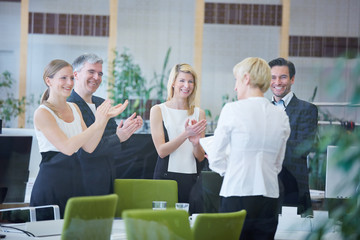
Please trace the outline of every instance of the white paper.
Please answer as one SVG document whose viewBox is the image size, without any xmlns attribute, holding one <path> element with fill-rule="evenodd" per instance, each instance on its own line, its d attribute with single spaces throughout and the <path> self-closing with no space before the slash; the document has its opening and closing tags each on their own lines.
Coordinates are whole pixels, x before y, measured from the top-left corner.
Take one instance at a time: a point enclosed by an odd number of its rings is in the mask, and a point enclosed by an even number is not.
<svg viewBox="0 0 360 240">
<path fill-rule="evenodd" d="M 215 136 L 210 136 L 208 137 L 200 138 L 199 141 L 200 144 L 203 148 L 206 153 L 209 154 L 210 151 L 213 145 L 214 137 Z M 227 156 L 228 157 L 230 153 L 230 145 L 228 145 L 225 152 Z"/>
<path fill-rule="evenodd" d="M 199 140 L 200 144 L 206 153 L 209 153 L 212 146 L 213 141 L 214 137 L 215 136 L 211 136 L 207 137 L 201 138 Z"/>
</svg>

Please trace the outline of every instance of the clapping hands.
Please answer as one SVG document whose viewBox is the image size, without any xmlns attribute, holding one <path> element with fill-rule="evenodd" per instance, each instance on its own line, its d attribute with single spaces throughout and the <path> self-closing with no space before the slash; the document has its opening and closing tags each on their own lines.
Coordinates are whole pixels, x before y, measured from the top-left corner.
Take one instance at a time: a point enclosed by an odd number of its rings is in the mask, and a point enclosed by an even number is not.
<svg viewBox="0 0 360 240">
<path fill-rule="evenodd" d="M 116 133 L 118 136 L 120 140 L 120 142 L 124 142 L 125 141 L 135 132 L 139 129 L 140 129 L 143 123 L 143 120 L 140 115 L 136 117 L 136 113 L 133 113 L 130 117 L 125 120 L 126 121 L 121 120 L 120 124 L 118 126 Z"/>
<path fill-rule="evenodd" d="M 188 136 L 189 141 L 194 145 L 198 145 L 199 144 L 199 140 L 202 136 L 202 133 L 205 131 L 207 124 L 205 119 L 198 121 L 194 120 L 194 119 L 190 121 L 189 119 L 188 119 L 185 124 L 185 130 Z M 191 124 L 188 123 L 190 122 Z"/>
<path fill-rule="evenodd" d="M 108 112 L 107 115 L 109 119 L 117 116 L 120 114 L 125 110 L 128 105 L 128 100 L 124 100 L 126 101 L 122 104 L 121 103 L 116 105 L 116 106 L 111 107 Z"/>
<path fill-rule="evenodd" d="M 95 118 L 98 123 L 102 124 L 106 124 L 107 122 L 110 118 L 115 117 L 123 112 L 126 108 L 128 104 L 128 100 L 126 100 L 122 105 L 121 103 L 116 105 L 117 106 L 112 106 L 112 101 L 108 99 L 107 99 L 98 107 L 95 114 Z"/>
</svg>

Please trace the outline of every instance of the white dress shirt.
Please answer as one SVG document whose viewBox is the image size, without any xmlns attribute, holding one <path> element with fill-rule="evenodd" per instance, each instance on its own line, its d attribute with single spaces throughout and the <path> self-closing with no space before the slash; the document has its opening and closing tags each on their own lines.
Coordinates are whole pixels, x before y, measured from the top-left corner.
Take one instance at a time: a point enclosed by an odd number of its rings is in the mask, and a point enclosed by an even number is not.
<svg viewBox="0 0 360 240">
<path fill-rule="evenodd" d="M 272 102 L 275 106 L 280 107 L 285 110 L 294 95 L 294 93 L 290 91 L 289 93 L 280 100 L 277 103 L 274 96 L 272 98 Z"/>
<path fill-rule="evenodd" d="M 212 170 L 224 176 L 223 184 L 221 188 L 220 195 L 225 197 L 236 196 L 252 196 L 261 195 L 266 197 L 279 198 L 278 174 L 281 170 L 285 152 L 287 140 L 290 134 L 290 128 L 288 116 L 284 111 L 274 105 L 267 99 L 263 97 L 254 97 L 226 104 L 221 112 L 217 127 L 214 133 L 214 138 L 211 151 L 208 154 L 209 165 Z M 226 149 L 230 144 L 230 154 L 226 155 Z"/>
</svg>

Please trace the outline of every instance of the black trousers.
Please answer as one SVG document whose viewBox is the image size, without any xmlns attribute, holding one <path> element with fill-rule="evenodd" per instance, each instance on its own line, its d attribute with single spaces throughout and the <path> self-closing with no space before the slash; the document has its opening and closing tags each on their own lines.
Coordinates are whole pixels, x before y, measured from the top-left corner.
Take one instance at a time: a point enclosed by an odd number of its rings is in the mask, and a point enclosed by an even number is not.
<svg viewBox="0 0 360 240">
<path fill-rule="evenodd" d="M 198 174 L 191 174 L 179 173 L 169 172 L 167 171 L 168 167 L 168 156 L 164 159 L 163 159 L 159 157 L 158 158 L 154 171 L 153 179 L 166 179 L 173 180 L 177 181 L 178 187 L 178 201 L 181 202 L 189 203 L 190 195 L 191 191 L 197 180 L 198 176 Z M 191 209 L 192 207 L 190 205 L 189 213 L 193 214 L 192 213 Z"/>
<path fill-rule="evenodd" d="M 222 197 L 221 201 L 220 212 L 230 212 L 239 211 L 245 209 L 247 212 L 246 218 L 244 224 L 240 238 L 242 240 L 267 240 L 274 239 L 278 223 L 278 198 L 270 198 L 262 196 L 244 196 L 242 197 Z"/>
</svg>

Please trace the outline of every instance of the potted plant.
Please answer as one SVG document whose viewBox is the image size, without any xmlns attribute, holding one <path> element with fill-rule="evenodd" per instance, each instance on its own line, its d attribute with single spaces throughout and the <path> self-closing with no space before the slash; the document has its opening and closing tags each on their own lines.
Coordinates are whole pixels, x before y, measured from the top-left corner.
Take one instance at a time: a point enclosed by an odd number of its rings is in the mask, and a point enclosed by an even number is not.
<svg viewBox="0 0 360 240">
<path fill-rule="evenodd" d="M 10 72 L 6 71 L 4 71 L 0 76 L 0 118 L 2 121 L 2 127 L 10 127 L 11 125 L 11 121 L 17 117 L 19 115 L 25 112 L 26 101 L 26 97 L 24 96 L 20 98 L 16 98 L 11 90 L 15 81 L 12 77 Z"/>
<path fill-rule="evenodd" d="M 152 80 L 153 85 L 152 87 L 156 92 L 156 100 L 160 102 L 164 102 L 166 100 L 167 92 L 167 82 L 170 71 L 170 70 L 167 65 L 168 65 L 169 57 L 171 52 L 171 48 L 168 48 L 167 53 L 166 53 L 162 69 L 160 74 L 154 72 L 154 76 Z"/>
<path fill-rule="evenodd" d="M 360 239 L 360 229 L 358 225 L 360 218 L 360 172 L 356 172 L 356 175 L 349 175 L 348 180 L 352 181 L 357 188 L 350 198 L 346 199 L 326 199 L 326 206 L 329 212 L 329 220 L 325 222 L 318 228 L 313 230 L 306 239 L 322 239 L 327 233 L 336 230 L 338 232 L 341 239 Z M 338 147 L 335 153 L 338 160 L 337 165 L 338 169 L 346 174 L 351 172 L 351 169 L 359 167 L 360 155 L 360 132 L 357 126 L 350 130 L 343 126 L 332 128 L 324 131 L 317 144 L 317 152 L 326 152 L 327 145 L 336 145 Z M 346 58 L 340 58 L 333 70 L 328 88 L 336 92 L 335 97 L 343 95 L 347 88 L 339 88 L 339 77 L 346 72 Z M 356 84 L 353 90 L 351 104 L 358 104 L 360 100 L 360 58 L 356 59 L 356 64 L 351 74 L 351 79 L 353 79 Z M 350 186 L 342 186 L 346 188 Z M 324 115 L 331 118 L 331 116 Z"/>
<path fill-rule="evenodd" d="M 114 80 L 110 92 L 115 103 L 120 103 L 127 99 L 131 102 L 130 103 L 125 114 L 128 115 L 135 112 L 142 116 L 145 120 L 149 120 L 149 111 L 152 106 L 160 102 L 164 102 L 166 98 L 166 82 L 170 71 L 167 66 L 172 48 L 168 48 L 164 61 L 162 69 L 160 73 L 154 72 L 154 76 L 149 83 L 143 75 L 140 66 L 134 62 L 133 58 L 126 47 L 122 53 L 115 50 L 115 58 L 113 62 L 113 72 Z M 152 91 L 156 91 L 156 97 L 152 96 Z M 126 116 L 119 116 L 122 118 Z"/>
<path fill-rule="evenodd" d="M 112 83 L 110 91 L 115 104 L 121 103 L 125 101 L 125 100 L 129 100 L 129 104 L 126 110 L 118 118 L 126 118 L 134 112 L 137 112 L 138 115 L 143 115 L 144 111 L 145 111 L 143 102 L 150 94 L 151 90 L 146 88 L 146 80 L 143 76 L 139 65 L 134 63 L 132 55 L 128 51 L 126 47 L 122 53 L 115 51 L 115 58 L 113 61 L 113 70 L 114 82 Z"/>
</svg>

